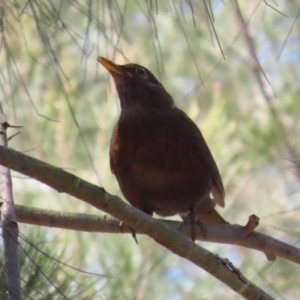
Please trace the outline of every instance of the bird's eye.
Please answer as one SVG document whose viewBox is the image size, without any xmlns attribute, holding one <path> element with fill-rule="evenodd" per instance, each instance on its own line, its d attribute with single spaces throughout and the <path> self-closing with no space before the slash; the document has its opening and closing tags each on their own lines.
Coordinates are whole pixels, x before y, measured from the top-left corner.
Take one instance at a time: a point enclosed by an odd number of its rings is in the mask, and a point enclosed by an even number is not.
<svg viewBox="0 0 300 300">
<path fill-rule="evenodd" d="M 147 75 L 147 74 L 144 68 L 139 67 L 135 69 L 135 73 L 140 76 L 142 77 L 146 77 Z"/>
</svg>

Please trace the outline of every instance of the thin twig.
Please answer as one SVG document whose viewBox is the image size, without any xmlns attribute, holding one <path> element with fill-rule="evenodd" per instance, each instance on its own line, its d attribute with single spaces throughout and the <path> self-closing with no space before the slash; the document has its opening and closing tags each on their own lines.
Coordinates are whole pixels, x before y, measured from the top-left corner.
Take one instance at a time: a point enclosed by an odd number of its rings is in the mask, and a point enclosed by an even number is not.
<svg viewBox="0 0 300 300">
<path fill-rule="evenodd" d="M 259 62 L 257 57 L 257 53 L 255 45 L 252 37 L 248 28 L 248 25 L 245 21 L 239 6 L 237 0 L 233 0 L 234 12 L 237 21 L 243 29 L 242 34 L 243 39 L 244 37 L 245 44 L 249 53 L 250 57 L 250 67 L 254 75 L 254 77 L 265 100 L 268 106 L 271 115 L 273 119 L 277 124 L 283 141 L 289 153 L 292 158 L 296 157 L 296 152 L 291 143 L 285 126 L 281 119 L 280 113 L 275 108 L 272 101 L 273 97 L 266 86 L 266 82 L 268 83 L 272 90 L 275 97 L 277 97 L 275 92 L 269 80 Z"/>
</svg>

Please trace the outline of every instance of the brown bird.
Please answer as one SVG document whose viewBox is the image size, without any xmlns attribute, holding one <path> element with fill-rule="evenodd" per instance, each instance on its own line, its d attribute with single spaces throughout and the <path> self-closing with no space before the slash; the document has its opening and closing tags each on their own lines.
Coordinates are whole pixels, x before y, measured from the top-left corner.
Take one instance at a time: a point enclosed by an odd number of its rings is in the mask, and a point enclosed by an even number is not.
<svg viewBox="0 0 300 300">
<path fill-rule="evenodd" d="M 111 140 L 110 151 L 110 161 L 111 171 L 116 177 L 123 195 L 130 204 L 150 215 L 157 214 L 161 216 L 170 216 L 178 214 L 194 222 L 196 218 L 200 221 L 211 223 L 227 223 L 214 209 L 216 204 L 224 208 L 225 192 L 218 168 L 212 155 L 200 131 L 194 122 L 181 110 L 175 106 L 173 99 L 163 86 L 148 69 L 137 64 L 118 65 L 103 57 L 98 57 L 98 61 L 108 70 L 114 79 L 121 106 L 121 113 L 119 119 L 114 128 Z M 209 198 L 212 193 L 213 199 Z"/>
</svg>

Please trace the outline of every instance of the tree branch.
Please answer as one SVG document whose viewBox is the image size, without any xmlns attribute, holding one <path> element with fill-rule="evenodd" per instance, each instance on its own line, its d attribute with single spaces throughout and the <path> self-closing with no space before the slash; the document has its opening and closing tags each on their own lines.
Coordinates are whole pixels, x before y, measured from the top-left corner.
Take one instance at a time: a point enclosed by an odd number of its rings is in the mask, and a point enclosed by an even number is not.
<svg viewBox="0 0 300 300">
<path fill-rule="evenodd" d="M 196 239 L 200 241 L 214 242 L 219 243 L 237 245 L 264 252 L 272 256 L 278 256 L 299 264 L 300 264 L 300 249 L 269 236 L 258 232 L 254 232 L 250 235 L 245 235 L 245 226 L 225 224 L 227 225 L 208 224 L 203 223 L 200 228 L 196 228 Z M 17 205 L 16 210 L 18 222 L 35 225 L 60 228 L 74 230 L 89 232 L 114 233 L 131 233 L 130 228 L 126 226 L 122 226 L 122 230 L 120 230 L 120 221 L 105 216 L 85 214 L 75 213 L 64 213 L 57 211 L 34 208 L 25 206 Z M 180 228 L 180 232 L 184 235 L 189 238 L 191 233 L 191 229 L 189 225 L 181 226 L 182 222 L 170 221 L 159 219 L 159 221 L 176 230 Z M 135 233 L 146 234 L 141 230 L 137 229 Z"/>
<path fill-rule="evenodd" d="M 8 300 L 21 300 L 20 277 L 18 258 L 18 234 L 19 234 L 15 211 L 12 188 L 12 183 L 10 174 L 10 170 L 6 167 L 0 165 L 0 192 L 2 233 L 4 244 L 5 267 L 6 283 L 8 294 Z M 0 102 L 0 144 L 3 148 L 7 147 L 7 138 L 6 131 L 9 126 L 6 120 Z"/>
<path fill-rule="evenodd" d="M 135 208 L 127 204 L 119 198 L 109 194 L 102 188 L 81 179 L 61 169 L 25 155 L 16 151 L 0 146 L 0 164 L 40 181 L 55 189 L 59 192 L 63 192 L 75 197 L 111 215 L 137 230 L 141 230 L 160 244 L 176 254 L 189 260 L 209 273 L 230 287 L 235 291 L 247 299 L 274 299 L 251 282 L 245 279 L 227 264 L 226 264 L 207 250 L 192 242 L 176 230 L 175 230 Z"/>
</svg>

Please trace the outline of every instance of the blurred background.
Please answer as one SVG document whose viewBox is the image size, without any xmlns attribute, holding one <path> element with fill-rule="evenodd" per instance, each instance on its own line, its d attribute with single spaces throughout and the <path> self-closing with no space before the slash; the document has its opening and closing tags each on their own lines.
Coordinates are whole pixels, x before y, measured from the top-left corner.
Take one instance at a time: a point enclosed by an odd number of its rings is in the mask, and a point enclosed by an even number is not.
<svg viewBox="0 0 300 300">
<path fill-rule="evenodd" d="M 17 1 L 1 1 L 0 9 L 0 99 L 9 124 L 24 126 L 20 134 L 10 141 L 10 147 L 64 169 L 88 181 L 102 186 L 111 193 L 121 195 L 114 176 L 110 173 L 108 154 L 111 133 L 120 111 L 116 90 L 108 72 L 95 60 L 99 54 L 120 64 L 131 62 L 141 64 L 148 68 L 157 76 L 180 107 L 198 124 L 218 164 L 226 188 L 226 208 L 217 210 L 231 223 L 245 224 L 252 213 L 262 219 L 257 230 L 299 247 L 300 204 L 299 189 L 300 161 L 299 157 L 300 93 L 300 28 L 299 23 L 300 3 L 296 1 L 222 1 L 218 0 L 110 1 L 63 1 L 23 0 Z M 20 248 L 24 299 L 161 299 L 166 300 L 195 299 L 241 299 L 234 292 L 202 270 L 169 252 L 147 237 L 138 236 L 138 246 L 129 235 L 84 233 L 50 228 L 42 228 L 21 224 Z M 277 299 L 296 299 L 300 297 L 299 266 L 279 258 L 269 263 L 263 253 L 235 246 L 201 243 L 207 249 L 231 260 L 243 274 Z M 15 204 L 73 212 L 102 214 L 84 203 L 59 193 L 34 180 L 13 172 Z M 80 273 L 54 261 L 51 257 L 82 270 L 102 274 L 97 276 Z M 5 293 L 2 273 L 0 292 Z"/>
</svg>

